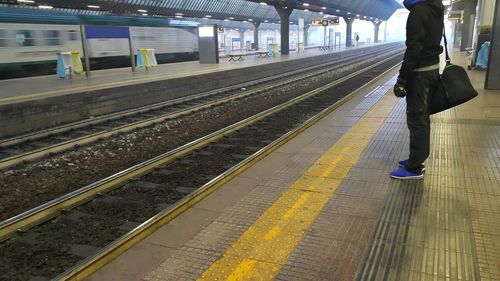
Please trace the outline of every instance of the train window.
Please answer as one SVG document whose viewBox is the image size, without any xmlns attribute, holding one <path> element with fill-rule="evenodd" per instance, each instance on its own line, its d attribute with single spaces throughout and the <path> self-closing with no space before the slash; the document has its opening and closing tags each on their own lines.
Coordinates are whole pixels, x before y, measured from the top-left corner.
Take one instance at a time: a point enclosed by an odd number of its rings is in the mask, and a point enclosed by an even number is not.
<svg viewBox="0 0 500 281">
<path fill-rule="evenodd" d="M 44 30 L 43 33 L 43 35 L 46 41 L 46 44 L 50 46 L 56 46 L 61 45 L 60 35 L 60 31 L 56 30 Z"/>
<path fill-rule="evenodd" d="M 16 31 L 16 38 L 15 36 L 17 46 L 34 46 L 35 44 L 33 37 L 33 32 L 28 30 L 20 30 Z"/>
<path fill-rule="evenodd" d="M 68 30 L 67 35 L 67 40 L 72 41 L 77 41 L 78 39 L 78 32 L 75 30 Z"/>
<path fill-rule="evenodd" d="M 7 31 L 5 30 L 0 30 L 0 47 L 6 47 L 8 46 Z"/>
</svg>

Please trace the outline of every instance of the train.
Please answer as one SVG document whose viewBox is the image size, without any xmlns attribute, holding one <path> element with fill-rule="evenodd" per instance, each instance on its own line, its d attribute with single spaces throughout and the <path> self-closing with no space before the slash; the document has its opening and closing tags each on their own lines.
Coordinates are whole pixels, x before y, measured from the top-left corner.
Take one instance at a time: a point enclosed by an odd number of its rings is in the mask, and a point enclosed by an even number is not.
<svg viewBox="0 0 500 281">
<path fill-rule="evenodd" d="M 196 29 L 198 23 L 193 21 L 139 16 L 77 15 L 65 12 L 23 8 L 0 8 L 0 79 L 5 79 L 53 74 L 56 72 L 57 52 L 78 50 L 83 58 L 83 34 L 86 34 L 85 42 L 91 70 L 125 67 L 130 66 L 130 48 L 128 38 L 121 36 L 124 32 L 129 35 L 132 48 L 135 56 L 139 48 L 150 48 L 155 49 L 157 63 L 166 63 L 199 60 L 198 43 Z"/>
</svg>

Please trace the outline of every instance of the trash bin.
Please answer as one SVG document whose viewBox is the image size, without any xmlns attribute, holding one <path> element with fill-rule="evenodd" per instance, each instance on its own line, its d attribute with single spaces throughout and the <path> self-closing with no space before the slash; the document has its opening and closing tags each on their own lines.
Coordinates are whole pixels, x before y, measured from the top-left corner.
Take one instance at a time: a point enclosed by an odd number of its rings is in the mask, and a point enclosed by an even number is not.
<svg viewBox="0 0 500 281">
<path fill-rule="evenodd" d="M 273 46 L 273 55 L 275 55 L 279 53 L 279 45 L 277 44 L 272 44 Z"/>
<path fill-rule="evenodd" d="M 56 73 L 57 77 L 61 78 L 65 78 L 69 75 L 70 78 L 72 78 L 72 73 L 79 74 L 83 74 L 83 66 L 80 57 L 79 51 L 70 51 L 66 52 L 57 52 L 57 62 Z"/>
<path fill-rule="evenodd" d="M 144 68 L 147 70 L 157 65 L 157 61 L 155 55 L 155 49 L 152 49 L 142 48 L 137 50 L 137 67 L 140 68 Z"/>
</svg>

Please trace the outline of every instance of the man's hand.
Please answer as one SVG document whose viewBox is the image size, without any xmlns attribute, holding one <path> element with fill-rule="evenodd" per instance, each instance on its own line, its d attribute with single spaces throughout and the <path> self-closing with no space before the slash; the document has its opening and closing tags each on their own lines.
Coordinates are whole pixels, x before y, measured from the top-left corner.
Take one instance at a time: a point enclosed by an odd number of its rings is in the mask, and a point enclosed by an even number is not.
<svg viewBox="0 0 500 281">
<path fill-rule="evenodd" d="M 407 86 L 407 81 L 399 77 L 398 76 L 397 82 L 394 87 L 394 93 L 396 97 L 402 98 L 406 96 L 407 94 L 406 88 Z"/>
</svg>

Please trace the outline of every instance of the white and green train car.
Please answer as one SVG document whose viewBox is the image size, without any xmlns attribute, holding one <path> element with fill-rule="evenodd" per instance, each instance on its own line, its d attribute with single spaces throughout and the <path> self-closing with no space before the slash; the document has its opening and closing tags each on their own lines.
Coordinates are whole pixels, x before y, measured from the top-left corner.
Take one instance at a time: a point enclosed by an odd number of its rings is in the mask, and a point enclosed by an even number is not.
<svg viewBox="0 0 500 281">
<path fill-rule="evenodd" d="M 130 66 L 130 51 L 127 39 L 116 35 L 125 28 L 131 39 L 133 50 L 140 48 L 155 48 L 158 63 L 165 63 L 194 60 L 198 60 L 198 50 L 196 32 L 196 22 L 182 22 L 166 19 L 156 19 L 144 17 L 88 16 L 79 16 L 66 13 L 20 8 L 0 8 L 0 79 L 4 79 L 51 74 L 55 73 L 57 52 L 76 50 L 83 56 L 83 49 L 81 27 L 88 32 L 86 44 L 92 70 Z"/>
</svg>

